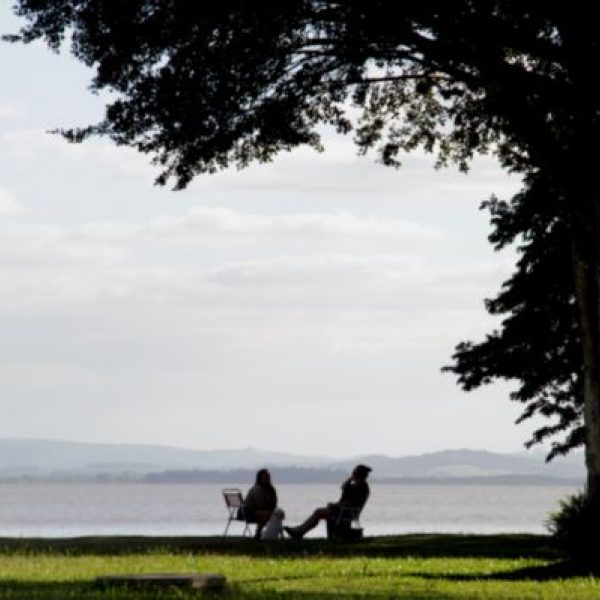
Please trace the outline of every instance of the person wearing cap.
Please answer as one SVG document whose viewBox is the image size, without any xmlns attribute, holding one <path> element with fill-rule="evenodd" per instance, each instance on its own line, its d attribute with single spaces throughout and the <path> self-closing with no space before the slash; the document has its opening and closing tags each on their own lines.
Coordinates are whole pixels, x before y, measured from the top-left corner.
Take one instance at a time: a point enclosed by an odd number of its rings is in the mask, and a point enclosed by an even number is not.
<svg viewBox="0 0 600 600">
<path fill-rule="evenodd" d="M 330 503 L 325 507 L 318 508 L 302 523 L 295 527 L 284 527 L 285 532 L 294 539 L 300 539 L 309 531 L 316 527 L 321 520 L 331 521 L 335 519 L 342 507 L 358 508 L 362 509 L 366 503 L 370 493 L 367 478 L 372 469 L 366 465 L 360 464 L 354 468 L 350 477 L 341 485 L 342 493 L 338 503 Z"/>
</svg>

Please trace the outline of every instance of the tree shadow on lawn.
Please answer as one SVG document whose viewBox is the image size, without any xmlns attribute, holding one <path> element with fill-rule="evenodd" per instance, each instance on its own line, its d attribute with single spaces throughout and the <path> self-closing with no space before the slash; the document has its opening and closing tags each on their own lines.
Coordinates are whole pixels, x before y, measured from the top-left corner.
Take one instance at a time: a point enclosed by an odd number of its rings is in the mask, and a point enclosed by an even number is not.
<svg viewBox="0 0 600 600">
<path fill-rule="evenodd" d="M 508 571 L 461 574 L 435 574 L 424 572 L 411 572 L 411 575 L 425 579 L 432 580 L 461 581 L 534 581 L 541 582 L 562 579 L 566 579 L 582 577 L 591 577 L 600 578 L 600 568 L 581 565 L 565 560 L 561 560 L 549 564 L 521 568 Z"/>
<path fill-rule="evenodd" d="M 562 557 L 561 553 L 553 546 L 550 536 L 522 534 L 479 535 L 439 534 L 408 534 L 404 535 L 366 538 L 359 542 L 340 543 L 322 539 L 284 540 L 273 542 L 256 541 L 248 538 L 202 537 L 183 536 L 177 537 L 111 536 L 50 539 L 44 538 L 0 538 L 0 553 L 26 552 L 77 555 L 121 555 L 156 552 L 181 553 L 204 553 L 245 556 L 292 557 L 320 556 L 333 557 L 359 556 L 374 557 L 392 557 L 505 558 L 519 558 L 523 557 L 555 560 Z"/>
<path fill-rule="evenodd" d="M 231 600 L 264 600 L 277 599 L 290 600 L 294 599 L 305 600 L 334 600 L 340 598 L 351 600 L 388 600 L 390 596 L 389 592 L 370 592 L 362 590 L 355 592 L 341 592 L 335 589 L 310 591 L 304 590 L 245 589 L 237 583 L 231 585 L 224 591 L 215 592 L 211 591 L 200 592 L 194 589 L 188 589 L 174 586 L 162 588 L 144 588 L 124 586 L 100 586 L 93 582 L 66 582 L 4 580 L 0 582 L 0 598 L 10 600 L 79 600 L 83 598 L 87 600 L 174 600 L 201 598 Z M 409 596 L 411 600 L 452 600 L 453 596 L 429 591 L 420 593 L 413 590 Z M 402 598 L 402 590 L 393 597 Z"/>
<path fill-rule="evenodd" d="M 303 590 L 245 589 L 237 583 L 230 585 L 223 591 L 204 591 L 174 586 L 161 588 L 150 587 L 146 588 L 124 586 L 100 586 L 94 582 L 71 582 L 3 580 L 0 584 L 0 598 L 15 600 L 79 600 L 83 598 L 87 600 L 177 600 L 199 598 L 231 600 L 244 600 L 291 599 L 310 600 L 315 599 L 332 600 L 343 598 L 350 600 L 380 600 L 389 599 L 389 592 L 341 592 L 337 590 Z M 449 600 L 449 595 L 429 591 L 421 593 L 413 590 L 410 594 L 411 599 Z M 402 590 L 393 596 L 402 599 Z"/>
<path fill-rule="evenodd" d="M 341 591 L 334 589 L 317 591 L 295 590 L 259 590 L 255 591 L 241 590 L 233 589 L 222 597 L 226 600 L 265 600 L 269 599 L 298 600 L 337 600 L 341 598 L 347 600 L 389 600 L 393 598 L 397 600 L 456 600 L 456 595 L 449 595 L 445 593 L 429 590 L 418 591 L 411 588 L 404 590 L 400 588 L 392 593 L 388 591 L 367 591 L 363 590 L 355 592 Z"/>
<path fill-rule="evenodd" d="M 153 600 L 186 597 L 180 589 L 153 590 L 149 589 L 131 589 L 125 586 L 112 587 L 110 588 L 98 586 L 95 582 L 48 581 L 1 580 L 0 585 L 0 598 L 13 600 L 69 600 L 82 599 L 91 600 L 109 598 L 113 600 Z"/>
</svg>

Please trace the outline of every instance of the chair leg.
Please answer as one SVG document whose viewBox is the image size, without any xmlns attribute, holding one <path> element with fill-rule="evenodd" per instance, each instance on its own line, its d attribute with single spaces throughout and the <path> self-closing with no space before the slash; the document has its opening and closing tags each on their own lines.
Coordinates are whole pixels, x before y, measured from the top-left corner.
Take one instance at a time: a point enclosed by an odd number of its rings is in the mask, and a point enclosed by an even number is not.
<svg viewBox="0 0 600 600">
<path fill-rule="evenodd" d="M 223 534 L 224 537 L 227 536 L 228 531 L 232 521 L 233 520 L 231 516 L 230 516 L 227 522 L 227 524 L 225 530 Z"/>
</svg>

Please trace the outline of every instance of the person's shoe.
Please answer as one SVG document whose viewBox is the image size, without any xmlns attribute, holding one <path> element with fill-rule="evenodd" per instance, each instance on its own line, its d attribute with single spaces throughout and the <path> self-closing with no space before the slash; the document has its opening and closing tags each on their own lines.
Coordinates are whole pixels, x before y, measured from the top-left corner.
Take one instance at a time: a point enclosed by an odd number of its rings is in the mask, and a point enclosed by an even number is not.
<svg viewBox="0 0 600 600">
<path fill-rule="evenodd" d="M 293 539 L 297 540 L 302 539 L 303 535 L 303 533 L 296 527 L 292 527 L 285 526 L 284 531 Z"/>
</svg>

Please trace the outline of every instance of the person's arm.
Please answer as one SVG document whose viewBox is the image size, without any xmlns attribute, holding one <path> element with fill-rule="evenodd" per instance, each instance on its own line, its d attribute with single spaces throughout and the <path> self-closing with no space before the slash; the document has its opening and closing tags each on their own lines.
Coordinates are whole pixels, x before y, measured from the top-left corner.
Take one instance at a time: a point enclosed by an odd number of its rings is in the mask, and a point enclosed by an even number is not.
<svg viewBox="0 0 600 600">
<path fill-rule="evenodd" d="M 346 491 L 349 485 L 350 486 L 352 483 L 354 478 L 350 477 L 348 479 L 343 482 L 341 486 L 342 494 L 343 495 Z"/>
<path fill-rule="evenodd" d="M 369 486 L 365 484 L 364 491 L 362 495 L 362 499 L 361 508 L 364 507 L 367 501 L 370 494 L 370 490 Z"/>
<path fill-rule="evenodd" d="M 352 494 L 353 481 L 352 476 L 345 481 L 343 483 L 341 487 L 342 492 L 340 498 L 338 502 L 341 505 L 348 504 L 348 499 Z"/>
</svg>

